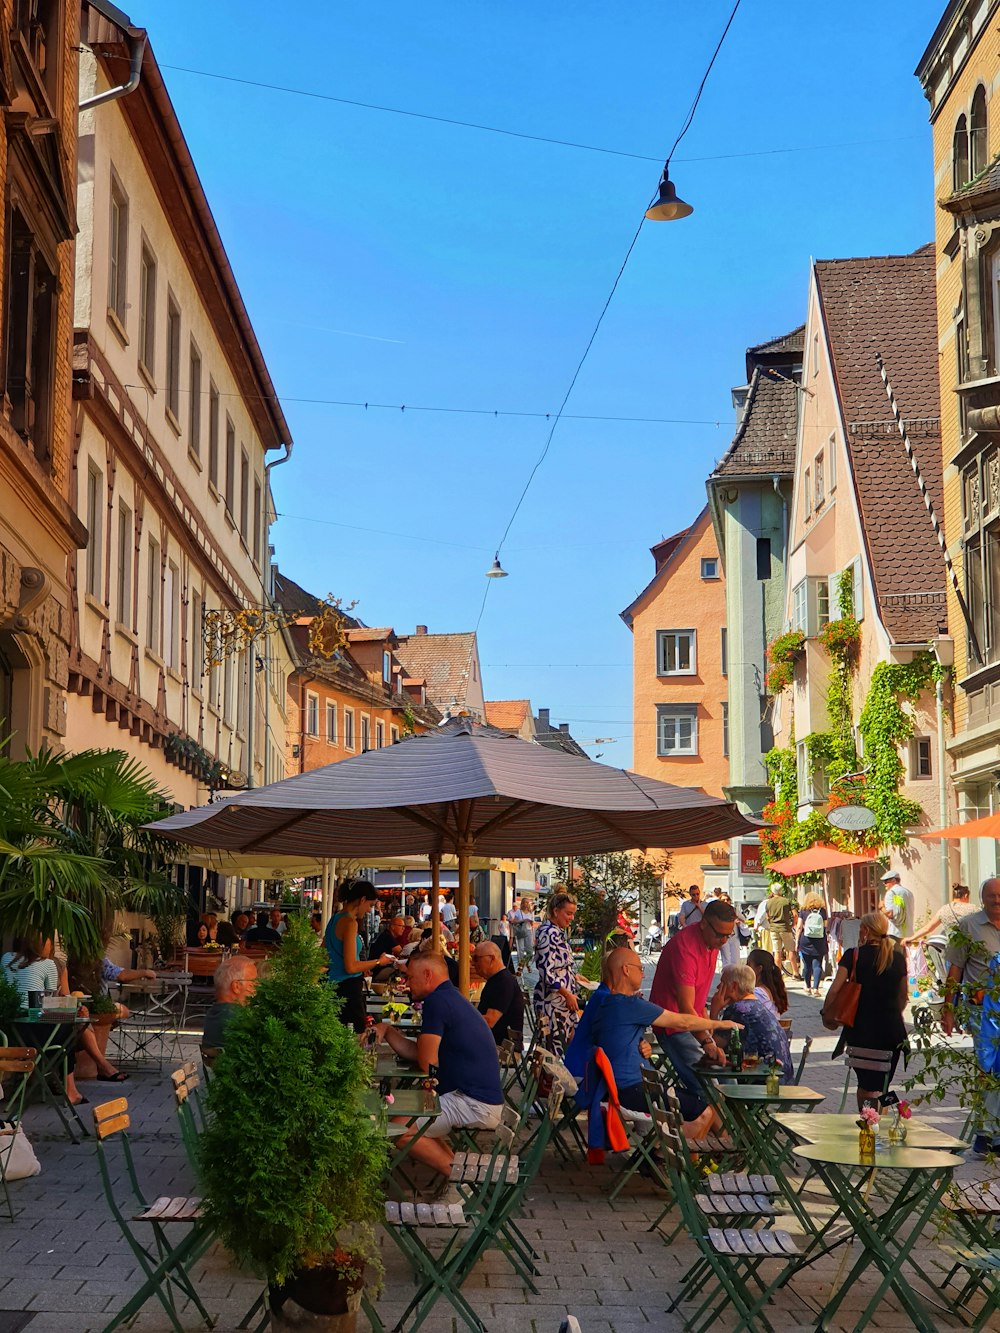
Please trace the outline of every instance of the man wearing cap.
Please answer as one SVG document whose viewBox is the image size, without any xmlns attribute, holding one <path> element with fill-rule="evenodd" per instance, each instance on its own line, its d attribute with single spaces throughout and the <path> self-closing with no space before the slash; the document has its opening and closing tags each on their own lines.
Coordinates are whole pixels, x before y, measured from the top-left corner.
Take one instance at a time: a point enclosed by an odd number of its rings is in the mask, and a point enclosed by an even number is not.
<svg viewBox="0 0 1000 1333">
<path fill-rule="evenodd" d="M 882 876 L 882 882 L 885 890 L 883 904 L 883 911 L 889 922 L 889 935 L 895 939 L 903 939 L 909 936 L 912 929 L 914 917 L 914 897 L 911 891 L 902 885 L 899 872 L 890 870 Z"/>
</svg>

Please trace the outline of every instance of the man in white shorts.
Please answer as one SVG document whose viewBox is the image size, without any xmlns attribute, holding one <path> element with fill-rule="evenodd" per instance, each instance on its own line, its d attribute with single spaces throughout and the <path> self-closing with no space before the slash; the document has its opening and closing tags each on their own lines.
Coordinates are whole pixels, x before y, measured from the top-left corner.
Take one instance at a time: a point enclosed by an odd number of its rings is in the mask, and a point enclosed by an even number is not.
<svg viewBox="0 0 1000 1333">
<path fill-rule="evenodd" d="M 410 1155 L 442 1174 L 442 1192 L 447 1192 L 454 1150 L 445 1139 L 451 1129 L 460 1126 L 472 1129 L 496 1129 L 500 1122 L 503 1103 L 498 1054 L 493 1035 L 483 1016 L 450 982 L 445 958 L 438 953 L 413 954 L 407 968 L 411 999 L 422 1003 L 422 1031 L 416 1040 L 407 1037 L 387 1022 L 375 1025 L 379 1040 L 386 1040 L 396 1054 L 427 1071 L 436 1066 L 441 1113 L 413 1144 Z"/>
</svg>

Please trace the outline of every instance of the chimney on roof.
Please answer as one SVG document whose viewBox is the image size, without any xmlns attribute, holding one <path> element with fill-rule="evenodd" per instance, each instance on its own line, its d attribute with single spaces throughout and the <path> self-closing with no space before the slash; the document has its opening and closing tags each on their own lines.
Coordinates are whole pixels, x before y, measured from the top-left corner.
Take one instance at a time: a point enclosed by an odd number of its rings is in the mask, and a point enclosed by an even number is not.
<svg viewBox="0 0 1000 1333">
<path fill-rule="evenodd" d="M 538 720 L 539 728 L 544 731 L 551 731 L 550 714 L 549 708 L 539 708 L 538 713 Z"/>
<path fill-rule="evenodd" d="M 415 635 L 425 635 L 428 633 L 428 629 L 427 625 L 421 624 L 417 624 L 415 627 Z"/>
<path fill-rule="evenodd" d="M 569 723 L 560 723 L 559 726 L 559 730 L 563 735 L 568 736 L 569 734 Z"/>
</svg>

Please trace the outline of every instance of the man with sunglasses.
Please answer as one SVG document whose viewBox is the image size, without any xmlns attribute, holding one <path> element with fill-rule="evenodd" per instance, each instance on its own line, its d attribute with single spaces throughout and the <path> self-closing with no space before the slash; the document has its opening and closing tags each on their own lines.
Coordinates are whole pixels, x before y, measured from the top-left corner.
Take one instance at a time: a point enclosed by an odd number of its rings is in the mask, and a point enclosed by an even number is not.
<svg viewBox="0 0 1000 1333">
<path fill-rule="evenodd" d="M 715 972 L 719 950 L 736 931 L 737 915 L 733 905 L 717 900 L 706 903 L 702 920 L 685 927 L 664 946 L 656 968 L 650 994 L 651 1002 L 663 1009 L 705 1019 L 708 998 Z M 725 1054 L 715 1043 L 706 1022 L 706 1027 L 693 1032 L 662 1028 L 657 1030 L 657 1039 L 677 1073 L 681 1084 L 678 1094 L 685 1120 L 693 1120 L 704 1112 L 708 1104 L 693 1068 L 704 1060 L 720 1064 L 725 1063 Z"/>
</svg>

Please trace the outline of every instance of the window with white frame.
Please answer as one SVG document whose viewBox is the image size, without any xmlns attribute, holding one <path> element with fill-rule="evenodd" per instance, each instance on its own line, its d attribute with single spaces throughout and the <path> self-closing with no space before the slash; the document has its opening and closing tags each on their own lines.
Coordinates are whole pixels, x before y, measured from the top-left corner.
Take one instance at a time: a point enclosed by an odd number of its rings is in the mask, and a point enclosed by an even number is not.
<svg viewBox="0 0 1000 1333">
<path fill-rule="evenodd" d="M 86 518 L 88 534 L 85 561 L 85 591 L 93 597 L 99 599 L 102 591 L 103 539 L 103 502 L 104 490 L 102 474 L 94 464 L 89 463 L 87 473 Z"/>
<path fill-rule="evenodd" d="M 308 736 L 319 737 L 319 698 L 317 694 L 312 692 L 306 692 L 306 710 L 305 729 Z"/>
<path fill-rule="evenodd" d="M 686 756 L 697 756 L 698 749 L 697 705 L 669 704 L 657 705 L 657 754 L 661 757 Z"/>
<path fill-rule="evenodd" d="M 831 618 L 830 611 L 831 606 L 830 591 L 830 584 L 828 579 L 818 579 L 816 585 L 816 595 L 817 623 L 820 628 L 829 623 Z"/>
<path fill-rule="evenodd" d="M 354 710 L 344 708 L 344 748 L 352 752 L 355 748 L 354 727 Z"/>
<path fill-rule="evenodd" d="M 792 628 L 807 634 L 809 593 L 807 580 L 803 578 L 792 590 Z"/>
<path fill-rule="evenodd" d="M 392 659 L 390 651 L 383 651 L 382 658 L 382 668 L 383 682 L 387 684 L 391 683 L 392 673 Z"/>
<path fill-rule="evenodd" d="M 721 702 L 721 712 L 723 739 L 723 745 L 722 752 L 724 757 L 729 757 L 729 707 L 728 702 Z"/>
<path fill-rule="evenodd" d="M 398 727 L 394 725 L 390 725 L 390 741 L 394 744 L 400 740 L 400 732 Z"/>
<path fill-rule="evenodd" d="M 915 736 L 910 739 L 910 776 L 912 780 L 924 780 L 929 779 L 933 776 L 932 765 L 932 745 L 930 737 L 920 736 Z"/>
<path fill-rule="evenodd" d="M 113 171 L 111 177 L 109 217 L 110 229 L 108 308 L 124 328 L 127 314 L 128 218 L 129 213 L 128 198 L 116 175 Z"/>
<path fill-rule="evenodd" d="M 701 558 L 701 579 L 706 581 L 719 579 L 719 563 L 718 558 Z"/>
<path fill-rule="evenodd" d="M 326 739 L 328 744 L 337 745 L 337 703 L 328 701 L 326 705 Z"/>
<path fill-rule="evenodd" d="M 384 722 L 380 720 L 376 720 L 375 725 L 375 748 L 383 748 L 385 744 L 385 733 Z"/>
<path fill-rule="evenodd" d="M 132 621 L 133 524 L 132 510 L 124 501 L 120 501 L 118 507 L 118 536 L 116 552 L 116 605 L 117 619 L 121 624 L 131 627 Z"/>
<path fill-rule="evenodd" d="M 826 800 L 829 790 L 828 776 L 821 762 L 814 766 L 807 745 L 803 742 L 797 742 L 796 747 L 796 754 L 799 800 L 803 803 L 818 803 Z"/>
<path fill-rule="evenodd" d="M 366 752 L 371 748 L 370 743 L 370 717 L 366 714 L 361 714 L 359 723 L 360 729 L 360 748 L 362 753 Z"/>
<path fill-rule="evenodd" d="M 656 640 L 657 650 L 657 674 L 661 676 L 670 675 L 696 675 L 696 631 L 692 629 L 683 630 L 662 630 L 657 632 Z"/>
</svg>

